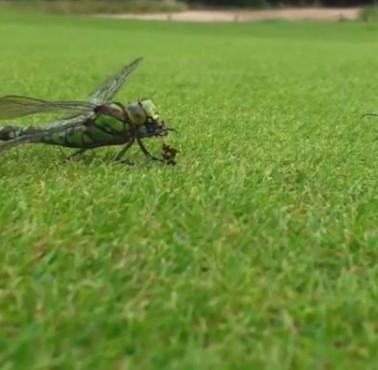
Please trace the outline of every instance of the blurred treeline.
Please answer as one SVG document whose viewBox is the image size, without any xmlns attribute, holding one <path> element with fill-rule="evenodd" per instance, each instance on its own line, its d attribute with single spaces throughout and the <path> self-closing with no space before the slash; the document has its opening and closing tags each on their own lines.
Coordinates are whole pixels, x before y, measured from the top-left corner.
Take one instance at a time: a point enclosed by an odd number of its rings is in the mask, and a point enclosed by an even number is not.
<svg viewBox="0 0 378 370">
<path fill-rule="evenodd" d="M 85 14 L 104 13 L 112 13 L 133 12 L 137 13 L 152 12 L 172 12 L 184 10 L 188 8 L 188 4 L 184 1 L 180 0 L 0 0 L 0 6 L 6 7 L 35 10 L 59 13 L 81 13 Z"/>
<path fill-rule="evenodd" d="M 199 0 L 204 4 L 209 6 L 226 7 L 286 7 L 293 6 L 298 7 L 313 6 L 336 7 L 362 6 L 375 4 L 378 0 L 363 0 L 365 1 L 357 0 Z M 194 3 L 198 3 L 198 0 L 186 0 L 189 4 Z"/>
<path fill-rule="evenodd" d="M 377 0 L 364 1 L 358 0 L 0 0 L 0 3 L 7 3 L 12 5 L 32 7 L 34 8 L 39 7 L 46 10 L 62 12 L 79 12 L 86 13 L 113 12 L 115 13 L 125 11 L 141 12 L 154 11 L 179 11 L 188 8 L 255 8 L 295 6 L 295 7 L 314 6 L 343 7 L 363 5 L 373 5 Z"/>
</svg>

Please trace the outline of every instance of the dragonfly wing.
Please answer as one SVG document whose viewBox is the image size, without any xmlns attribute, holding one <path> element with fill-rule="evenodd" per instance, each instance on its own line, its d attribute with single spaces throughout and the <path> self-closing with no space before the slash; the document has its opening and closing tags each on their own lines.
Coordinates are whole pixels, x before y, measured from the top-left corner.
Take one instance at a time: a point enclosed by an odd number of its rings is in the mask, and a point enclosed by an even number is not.
<svg viewBox="0 0 378 370">
<path fill-rule="evenodd" d="M 95 106 L 92 102 L 71 101 L 48 101 L 29 97 L 9 95 L 9 96 L 0 97 L 0 119 L 13 119 L 19 117 L 40 113 L 79 113 L 93 111 Z"/>
<path fill-rule="evenodd" d="M 98 105 L 110 102 L 126 81 L 128 77 L 137 67 L 144 58 L 139 58 L 123 68 L 94 91 L 90 94 L 88 102 L 71 101 L 47 101 L 39 99 L 21 96 L 8 96 L 0 97 L 0 119 L 10 119 L 38 113 L 80 113 L 76 115 L 56 121 L 49 125 L 42 132 L 19 137 L 0 144 L 0 152 L 7 150 L 14 147 L 25 143 L 37 141 L 44 135 L 62 131 L 70 128 L 79 126 L 83 124 L 89 119 L 93 118 L 96 114 L 95 109 Z"/>
<path fill-rule="evenodd" d="M 96 116 L 96 114 L 93 110 L 92 112 L 85 113 L 78 115 L 60 119 L 47 125 L 45 131 L 43 132 L 48 133 L 52 133 L 61 131 L 70 128 L 79 126 L 85 123 L 87 120 Z"/>
<path fill-rule="evenodd" d="M 107 103 L 109 103 L 117 93 L 122 87 L 131 73 L 136 69 L 143 59 L 140 57 L 135 60 L 128 65 L 124 67 L 118 72 L 107 80 L 100 86 L 94 91 L 90 94 L 89 99 L 90 102 L 97 105 Z"/>
</svg>

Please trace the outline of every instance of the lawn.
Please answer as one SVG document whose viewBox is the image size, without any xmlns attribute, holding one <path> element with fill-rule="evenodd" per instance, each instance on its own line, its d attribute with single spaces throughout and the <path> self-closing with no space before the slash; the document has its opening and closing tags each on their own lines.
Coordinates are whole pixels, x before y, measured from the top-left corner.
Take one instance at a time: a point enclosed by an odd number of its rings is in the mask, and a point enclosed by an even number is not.
<svg viewBox="0 0 378 370">
<path fill-rule="evenodd" d="M 150 163 L 134 147 L 128 156 L 136 166 L 119 165 L 112 160 L 118 148 L 98 149 L 74 161 L 63 161 L 72 150 L 39 145 L 22 147 L 0 154 L 0 368 L 5 369 L 162 369 L 166 370 L 287 369 L 376 369 L 378 361 L 378 118 L 361 118 L 362 113 L 378 111 L 378 25 L 358 23 L 317 24 L 274 22 L 247 24 L 186 24 L 107 20 L 6 13 L 0 13 L 0 95 L 21 94 L 49 99 L 83 99 L 107 76 L 139 55 L 146 59 L 119 95 L 121 101 L 150 96 L 158 105 L 161 116 L 180 132 L 167 140 L 180 150 L 176 167 Z M 150 139 L 144 142 L 155 153 L 161 149 L 159 140 Z M 32 117 L 21 122 L 43 123 L 43 117 Z"/>
</svg>

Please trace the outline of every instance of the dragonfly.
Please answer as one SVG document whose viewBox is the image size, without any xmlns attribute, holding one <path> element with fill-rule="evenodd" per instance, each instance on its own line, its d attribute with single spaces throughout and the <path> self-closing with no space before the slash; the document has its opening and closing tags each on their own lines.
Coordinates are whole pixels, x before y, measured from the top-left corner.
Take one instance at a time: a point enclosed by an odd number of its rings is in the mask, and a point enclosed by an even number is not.
<svg viewBox="0 0 378 370">
<path fill-rule="evenodd" d="M 28 143 L 41 143 L 79 149 L 68 157 L 73 157 L 95 148 L 113 145 L 124 145 L 114 160 L 130 163 L 122 160 L 127 151 L 136 143 L 147 158 L 171 164 L 175 164 L 176 149 L 167 144 L 163 144 L 161 158 L 152 155 L 145 146 L 142 140 L 146 138 L 155 137 L 163 138 L 168 135 L 170 131 L 177 131 L 168 127 L 160 117 L 156 106 L 151 99 L 147 98 L 124 104 L 113 99 L 124 85 L 131 74 L 141 63 L 144 58 L 137 58 L 108 79 L 91 93 L 86 101 L 49 101 L 31 97 L 12 95 L 0 97 L 0 120 L 11 120 L 25 116 L 47 113 L 58 113 L 63 117 L 43 127 L 8 125 L 0 127 L 0 152 Z"/>
</svg>

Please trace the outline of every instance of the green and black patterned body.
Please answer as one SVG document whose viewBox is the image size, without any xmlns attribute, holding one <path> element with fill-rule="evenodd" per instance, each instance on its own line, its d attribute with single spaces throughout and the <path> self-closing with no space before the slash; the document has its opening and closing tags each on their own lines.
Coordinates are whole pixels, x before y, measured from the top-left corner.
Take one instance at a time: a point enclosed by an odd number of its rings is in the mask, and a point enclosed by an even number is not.
<svg viewBox="0 0 378 370">
<path fill-rule="evenodd" d="M 101 114 L 94 119 L 89 119 L 80 126 L 69 128 L 62 132 L 48 133 L 42 135 L 40 142 L 53 145 L 57 145 L 72 148 L 89 149 L 103 146 L 124 144 L 132 138 L 130 125 L 115 118 Z"/>
<path fill-rule="evenodd" d="M 30 142 L 38 143 L 42 143 L 72 148 L 87 149 L 110 145 L 119 145 L 127 142 L 132 138 L 130 125 L 108 115 L 99 114 L 96 118 L 85 121 L 82 125 L 65 129 L 65 131 L 49 132 L 49 128 L 40 128 L 31 126 L 22 128 L 17 126 L 6 126 L 0 129 L 0 140 L 10 140 L 19 137 L 32 135 L 36 137 Z"/>
<path fill-rule="evenodd" d="M 129 104 L 125 106 L 119 105 L 101 105 L 94 108 L 95 114 L 93 117 L 82 120 L 79 125 L 69 126 L 63 129 L 55 125 L 44 127 L 38 127 L 28 126 L 24 127 L 16 126 L 5 126 L 0 129 L 0 140 L 11 140 L 22 137 L 32 137 L 28 142 L 56 145 L 73 148 L 88 149 L 108 145 L 117 145 L 125 143 L 132 139 L 140 139 L 151 136 L 163 136 L 167 135 L 169 129 L 165 127 L 164 122 L 159 119 L 156 107 L 151 100 L 147 99 L 141 101 Z"/>
</svg>

